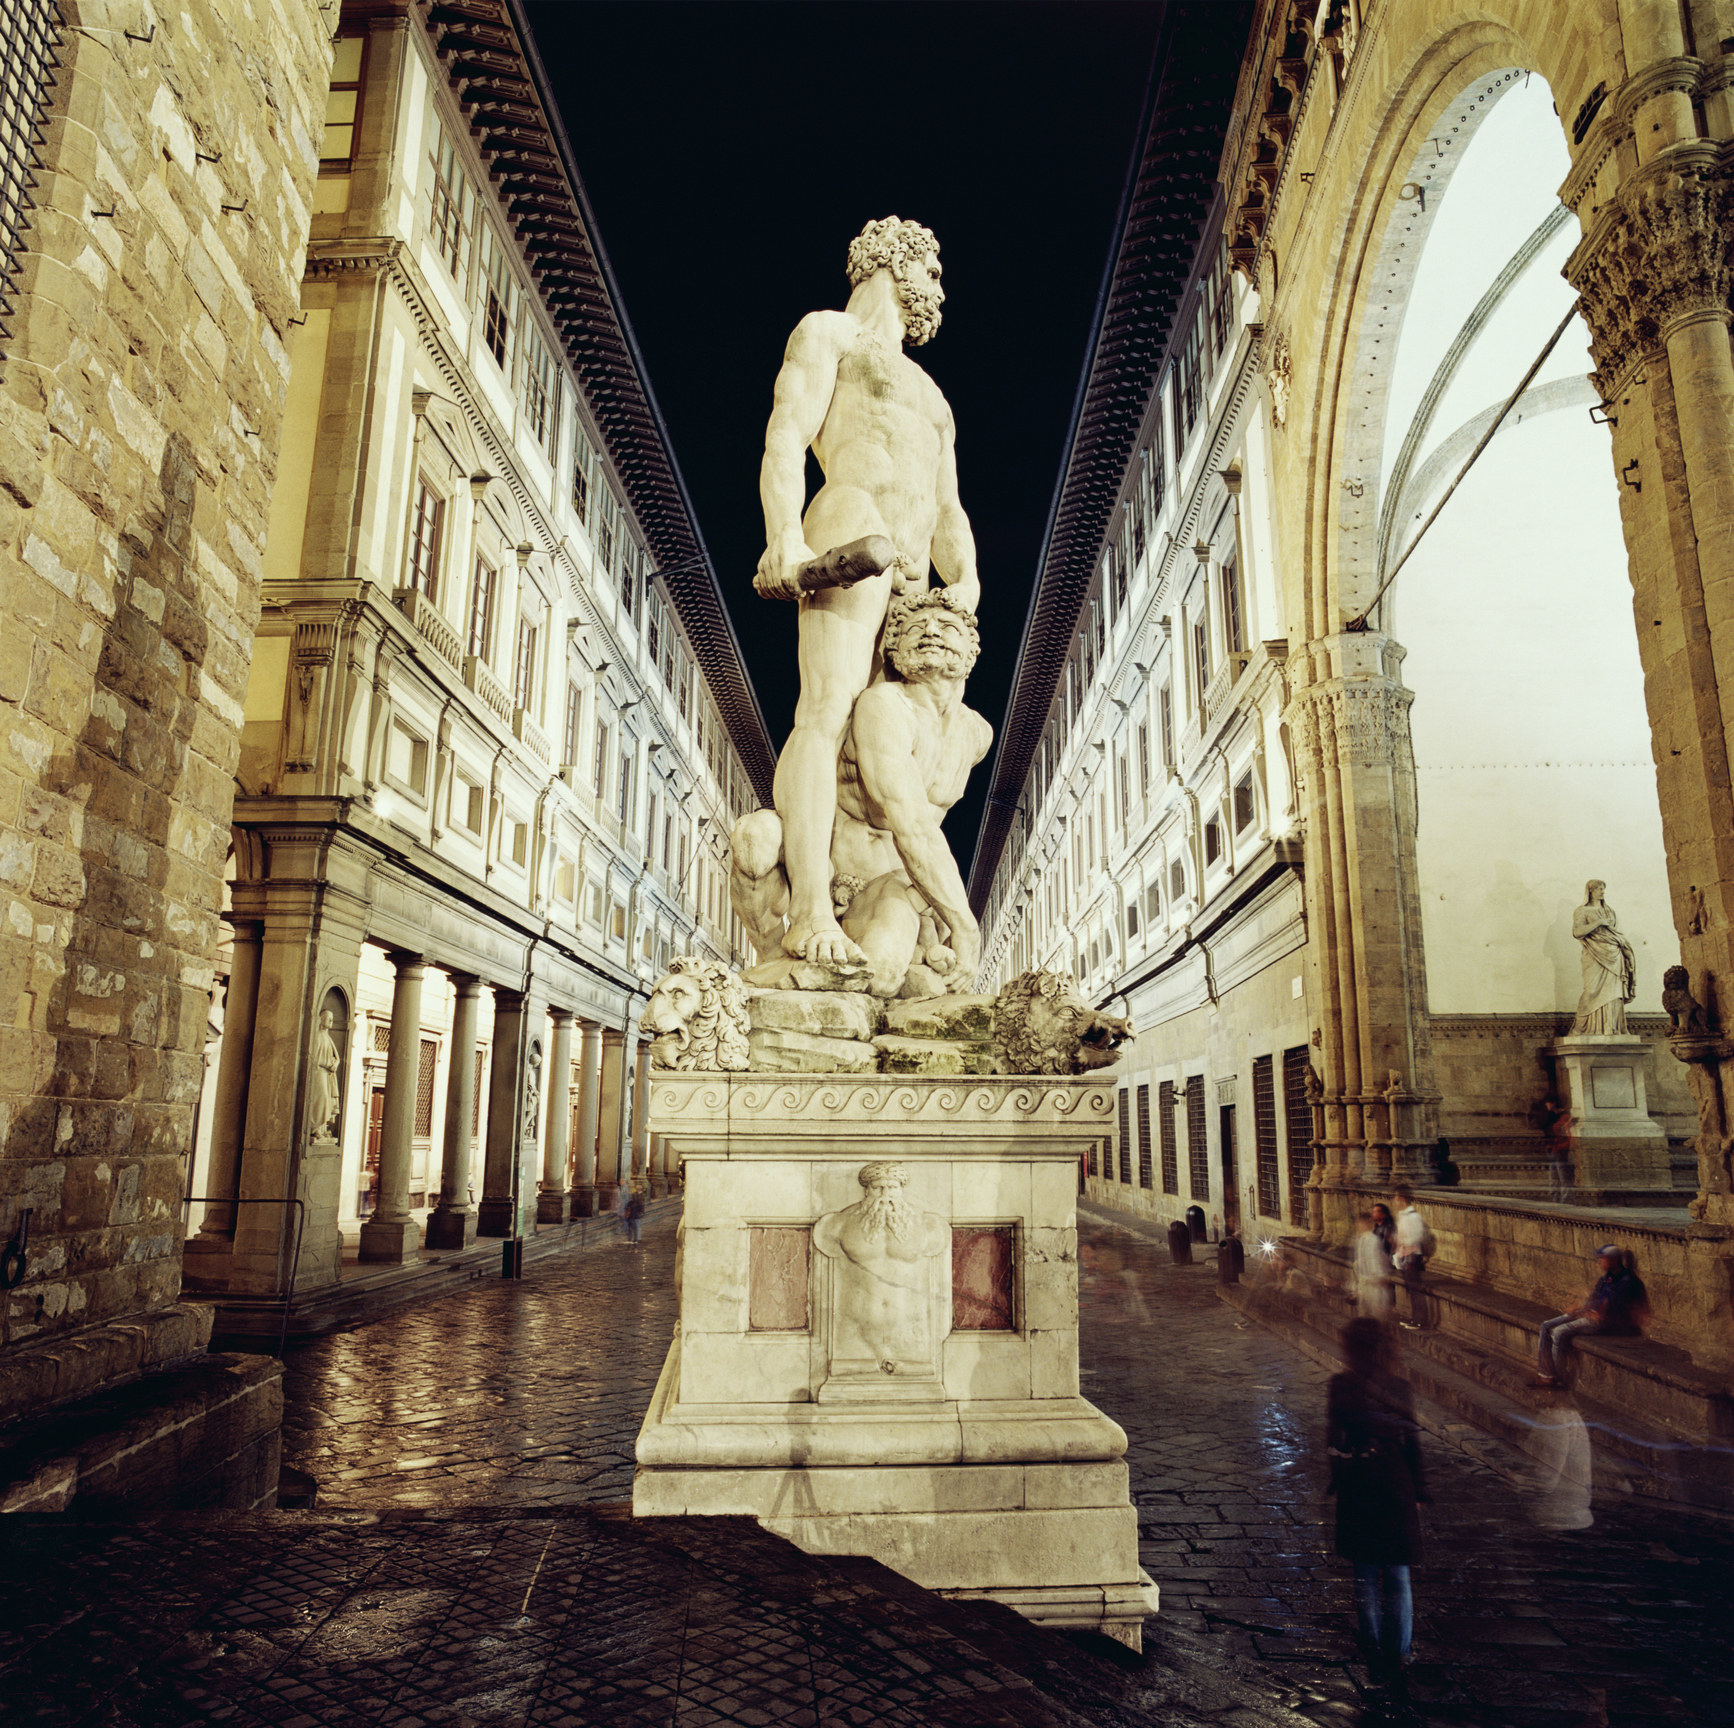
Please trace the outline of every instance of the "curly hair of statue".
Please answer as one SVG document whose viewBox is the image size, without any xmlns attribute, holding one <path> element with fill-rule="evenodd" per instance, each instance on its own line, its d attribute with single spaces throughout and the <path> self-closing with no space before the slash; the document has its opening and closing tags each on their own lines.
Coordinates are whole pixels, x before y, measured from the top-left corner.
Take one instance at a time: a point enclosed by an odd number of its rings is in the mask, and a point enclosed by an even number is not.
<svg viewBox="0 0 1734 1728">
<path fill-rule="evenodd" d="M 888 268 L 898 275 L 908 262 L 918 262 L 928 254 L 938 252 L 938 242 L 931 230 L 921 224 L 892 216 L 869 222 L 850 245 L 847 258 L 847 277 L 853 288 L 882 268 Z"/>
</svg>

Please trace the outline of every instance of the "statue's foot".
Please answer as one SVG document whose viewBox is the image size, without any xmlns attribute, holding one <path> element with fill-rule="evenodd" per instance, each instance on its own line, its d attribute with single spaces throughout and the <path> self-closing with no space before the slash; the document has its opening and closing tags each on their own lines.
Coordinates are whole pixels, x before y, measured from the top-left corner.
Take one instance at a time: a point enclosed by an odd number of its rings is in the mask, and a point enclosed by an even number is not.
<svg viewBox="0 0 1734 1728">
<path fill-rule="evenodd" d="M 783 945 L 786 953 L 814 964 L 832 967 L 857 966 L 865 964 L 866 958 L 861 949 L 848 937 L 834 921 L 828 923 L 793 921 L 785 936 Z"/>
</svg>

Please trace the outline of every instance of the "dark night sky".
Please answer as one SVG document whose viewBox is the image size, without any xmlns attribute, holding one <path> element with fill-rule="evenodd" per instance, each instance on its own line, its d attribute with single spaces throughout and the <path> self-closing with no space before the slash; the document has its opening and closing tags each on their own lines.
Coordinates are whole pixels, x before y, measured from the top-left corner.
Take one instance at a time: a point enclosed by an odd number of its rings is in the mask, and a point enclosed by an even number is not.
<svg viewBox="0 0 1734 1728">
<path fill-rule="evenodd" d="M 947 297 L 941 332 L 915 355 L 947 395 L 957 419 L 960 489 L 979 546 L 983 651 L 966 699 L 1000 727 L 1145 89 L 1161 11 L 1159 4 L 977 0 L 915 5 L 864 1 L 545 0 L 528 11 L 572 144 L 773 738 L 779 747 L 790 727 L 796 690 L 794 607 L 757 599 L 749 584 L 765 539 L 756 483 L 771 388 L 789 332 L 807 311 L 846 303 L 846 246 L 867 220 L 892 213 L 926 222 L 939 236 Z M 966 871 L 989 774 L 984 762 L 946 826 Z"/>
</svg>

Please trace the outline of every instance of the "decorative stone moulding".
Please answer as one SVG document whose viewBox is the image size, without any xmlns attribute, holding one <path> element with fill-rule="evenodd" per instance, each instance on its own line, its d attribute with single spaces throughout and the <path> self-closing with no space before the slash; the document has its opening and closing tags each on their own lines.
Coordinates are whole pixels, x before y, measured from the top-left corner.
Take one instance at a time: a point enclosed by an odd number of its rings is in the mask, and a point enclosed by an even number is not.
<svg viewBox="0 0 1734 1728">
<path fill-rule="evenodd" d="M 1578 289 L 1596 363 L 1594 381 L 1604 398 L 1611 400 L 1644 358 L 1662 347 L 1671 327 L 1696 317 L 1727 319 L 1731 273 L 1730 224 L 1734 217 L 1734 164 L 1723 146 L 1706 141 L 1674 147 L 1641 169 L 1597 217 L 1564 268 L 1568 280 Z"/>
<path fill-rule="evenodd" d="M 952 1078 L 660 1071 L 651 1077 L 650 1126 L 684 1169 L 687 1186 L 679 1262 L 680 1322 L 638 1441 L 634 1515 L 749 1514 L 810 1552 L 870 1555 L 942 1595 L 999 1600 L 1043 1624 L 1091 1627 L 1139 1647 L 1143 1617 L 1156 1609 L 1156 1589 L 1140 1568 L 1121 1428 L 1079 1395 L 1075 1205 L 1080 1155 L 1112 1128 L 1111 1090 L 1089 1076 Z"/>
</svg>

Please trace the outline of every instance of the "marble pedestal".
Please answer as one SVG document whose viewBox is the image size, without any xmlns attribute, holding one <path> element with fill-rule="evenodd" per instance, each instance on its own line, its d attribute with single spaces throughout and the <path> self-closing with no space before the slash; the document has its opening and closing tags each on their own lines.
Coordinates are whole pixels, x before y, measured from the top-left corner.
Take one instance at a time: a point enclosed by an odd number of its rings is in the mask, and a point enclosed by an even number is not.
<svg viewBox="0 0 1734 1728">
<path fill-rule="evenodd" d="M 650 1119 L 686 1172 L 678 1328 L 637 1444 L 635 1515 L 749 1514 L 809 1552 L 868 1555 L 945 1596 L 996 1599 L 1040 1623 L 1097 1629 L 1138 1648 L 1143 1617 L 1156 1610 L 1156 1588 L 1140 1568 L 1121 1428 L 1078 1394 L 1075 1200 L 1080 1153 L 1111 1128 L 1110 1088 L 1093 1079 L 656 1073 L 651 1078 Z M 874 1234 L 864 1203 L 863 1169 L 876 1183 L 867 1199 L 896 1190 L 897 1227 Z"/>
<path fill-rule="evenodd" d="M 1569 1113 L 1559 1126 L 1569 1141 L 1576 1185 L 1582 1197 L 1671 1189 L 1672 1181 L 1666 1132 L 1648 1113 L 1646 1075 L 1647 1045 L 1636 1035 L 1579 1035 L 1560 1038 L 1552 1045 L 1561 1098 Z"/>
</svg>

